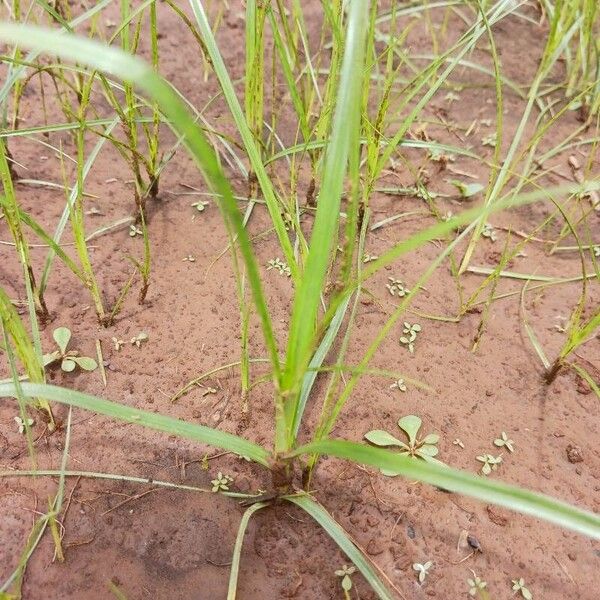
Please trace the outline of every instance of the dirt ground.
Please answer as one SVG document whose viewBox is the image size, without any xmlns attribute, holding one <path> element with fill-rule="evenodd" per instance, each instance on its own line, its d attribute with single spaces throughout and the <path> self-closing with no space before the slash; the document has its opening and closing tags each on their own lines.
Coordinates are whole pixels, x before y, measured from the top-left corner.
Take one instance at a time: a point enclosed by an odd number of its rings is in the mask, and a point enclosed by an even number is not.
<svg viewBox="0 0 600 600">
<path fill-rule="evenodd" d="M 475 311 L 458 322 L 433 320 L 408 312 L 405 319 L 423 326 L 414 356 L 399 345 L 400 326 L 382 345 L 372 365 L 425 382 L 432 391 L 390 389 L 391 380 L 365 376 L 350 400 L 333 435 L 359 441 L 369 429 L 380 428 L 397 434 L 396 420 L 407 413 L 422 416 L 425 433 L 440 433 L 440 460 L 473 473 L 481 467 L 474 457 L 495 450 L 492 441 L 505 430 L 516 443 L 495 476 L 598 512 L 600 507 L 599 403 L 587 386 L 568 371 L 548 387 L 541 381 L 542 366 L 525 332 L 518 293 L 492 303 L 489 320 L 477 352 L 470 352 L 482 315 Z M 51 329 L 63 324 L 73 330 L 73 348 L 94 357 L 96 340 L 101 340 L 109 381 L 104 388 L 99 372 L 68 374 L 52 370 L 51 381 L 137 407 L 236 432 L 240 413 L 239 375 L 232 369 L 221 372 L 173 403 L 170 397 L 191 379 L 210 369 L 239 360 L 239 314 L 229 256 L 215 260 L 227 246 L 227 236 L 214 201 L 200 214 L 190 204 L 206 197 L 191 195 L 189 187 L 206 189 L 185 151 L 180 149 L 161 177 L 160 198 L 149 208 L 153 277 L 146 304 L 139 306 L 132 292 L 115 324 L 106 330 L 98 325 L 86 291 L 57 261 L 46 297 L 54 321 L 43 330 L 46 351 L 52 350 Z M 537 600 L 592 600 L 597 597 L 600 550 L 598 543 L 546 523 L 419 484 L 325 458 L 314 481 L 314 493 L 405 598 L 467 598 L 472 571 L 486 581 L 492 599 L 512 598 L 511 579 L 523 578 Z M 53 598 L 92 599 L 113 597 L 108 585 L 111 580 L 127 598 L 224 599 L 233 544 L 243 509 L 232 499 L 209 494 L 163 489 L 153 485 L 74 477 L 67 482 L 64 534 L 65 563 L 54 560 L 51 536 L 46 534 L 30 560 L 23 587 L 23 599 Z M 68 467 L 72 470 L 126 474 L 207 488 L 218 471 L 234 476 L 233 490 L 252 492 L 268 483 L 265 472 L 249 463 L 198 445 L 75 410 Z M 335 570 L 348 562 L 328 536 L 305 514 L 285 505 L 262 510 L 251 521 L 243 548 L 239 598 L 342 598 Z M 57 484 L 51 479 L 9 478 L 0 480 L 0 579 L 13 571 L 38 511 L 44 510 Z M 411 286 L 442 249 L 442 244 L 430 244 L 370 279 L 361 302 L 348 361 L 354 365 L 397 303 L 385 288 L 388 276 L 398 277 Z M 162 73 L 199 108 L 217 91 L 212 77 L 205 83 L 200 57 L 181 21 L 160 7 Z M 89 232 L 131 214 L 134 207 L 130 173 L 118 154 L 106 144 L 87 179 L 88 205 L 100 211 L 85 224 Z M 565 339 L 559 329 L 580 297 L 581 282 L 551 287 L 525 295 L 526 316 L 549 357 L 554 357 Z M 376 193 L 372 200 L 372 223 L 401 212 L 422 211 L 369 233 L 366 252 L 378 256 L 400 239 L 434 222 L 421 199 Z M 474 84 L 462 89 L 459 102 L 445 99 L 443 91 L 425 111 L 425 118 L 468 126 L 474 118 L 495 120 L 494 90 L 488 78 L 460 69 L 455 78 Z M 521 85 L 530 82 L 544 41 L 537 26 L 511 16 L 496 31 L 505 75 Z M 93 240 L 92 259 L 107 303 L 114 301 L 132 270 L 126 255 L 142 256 L 142 238 L 130 238 L 125 228 Z M 530 233 L 553 209 L 545 202 L 493 217 L 499 240 L 482 240 L 471 264 L 486 267 L 496 266 L 509 228 Z M 582 267 L 577 253 L 546 254 L 544 244 L 530 243 L 509 267 L 516 272 L 562 277 L 578 276 Z M 256 243 L 275 325 L 283 332 L 288 320 L 292 281 L 265 266 L 280 253 L 272 234 Z M 445 261 L 411 305 L 417 312 L 452 317 L 459 307 L 456 287 Z M 49 148 L 26 139 L 10 143 L 21 177 L 60 182 L 59 162 Z M 29 468 L 25 439 L 15 427 L 16 404 L 5 399 L 0 405 L 0 470 Z M 63 191 L 17 184 L 19 201 L 42 224 L 52 231 L 64 207 Z M 243 28 L 239 2 L 233 2 L 218 36 L 234 81 L 243 71 Z M 258 385 L 252 390 L 250 423 L 243 435 L 265 445 L 273 439 L 270 386 Z M 47 434 L 41 417 L 34 426 L 40 468 L 59 468 L 64 433 Z M 0 245 L 0 283 L 14 299 L 24 301 L 25 295 L 14 249 Z M 487 126 L 467 140 L 442 125 L 430 124 L 426 130 L 433 139 L 456 145 L 471 144 L 487 158 L 493 151 L 478 142 L 494 130 Z M 462 178 L 425 160 L 423 152 L 405 152 L 412 165 L 428 164 L 431 191 L 453 193 L 449 180 Z M 30 87 L 23 105 L 23 127 L 43 123 L 37 84 Z M 541 145 L 549 149 L 579 125 L 576 113 L 568 114 Z M 518 122 L 524 103 L 516 95 L 506 94 L 506 141 Z M 600 342 L 596 337 L 578 351 L 596 376 L 600 367 Z M 234 133 L 227 110 L 215 104 L 205 114 L 217 130 Z M 564 154 L 551 159 L 556 171 L 544 181 L 552 186 L 572 177 Z M 410 171 L 401 163 L 386 177 L 385 185 L 407 186 L 415 183 Z M 459 156 L 451 167 L 487 180 L 486 166 Z M 269 228 L 267 212 L 258 206 L 249 225 L 255 235 Z M 476 537 L 483 551 L 456 550 L 462 530 Z M 252 357 L 265 357 L 258 324 L 252 324 Z M 434 562 L 424 585 L 419 584 L 412 564 Z M 524 282 L 502 278 L 496 292 L 520 291 Z M 464 275 L 465 297 L 483 281 L 478 274 Z M 53 133 L 47 141 L 73 151 L 71 138 Z M 308 21 L 318 25 L 319 2 L 306 2 Z M 374 595 L 357 574 L 353 586 L 363 599 Z M 588 310 L 600 302 L 598 284 L 589 284 Z M 579 446 L 583 461 L 571 464 L 566 453 L 569 445 Z M 439 198 L 440 210 L 461 210 L 457 199 Z M 150 339 L 138 349 L 128 341 L 143 330 Z M 319 407 L 318 393 L 308 413 L 307 425 L 315 423 Z M 38 272 L 48 250 L 32 249 Z M 11 239 L 5 223 L 0 220 L 0 241 Z M 592 224 L 592 239 L 600 240 L 598 218 Z M 112 337 L 126 341 L 120 352 L 113 348 Z M 237 188 L 245 191 L 239 173 L 231 173 Z M 66 419 L 66 408 L 55 406 L 57 419 Z M 549 239 L 560 231 L 554 226 L 542 234 Z M 412 47 L 426 49 L 426 41 L 416 38 Z M 50 118 L 64 120 L 54 105 Z M 165 149 L 174 137 L 164 132 Z M 209 469 L 203 468 L 202 459 L 208 453 Z"/>
</svg>

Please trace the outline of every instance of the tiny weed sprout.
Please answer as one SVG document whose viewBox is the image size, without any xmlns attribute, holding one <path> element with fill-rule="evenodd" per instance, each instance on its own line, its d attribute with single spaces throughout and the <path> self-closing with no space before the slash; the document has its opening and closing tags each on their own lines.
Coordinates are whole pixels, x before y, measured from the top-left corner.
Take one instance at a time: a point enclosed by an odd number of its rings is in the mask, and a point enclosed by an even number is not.
<svg viewBox="0 0 600 600">
<path fill-rule="evenodd" d="M 201 213 L 204 212 L 209 203 L 208 201 L 199 201 L 191 204 L 192 207 L 196 209 L 196 211 Z"/>
<path fill-rule="evenodd" d="M 382 447 L 400 447 L 400 454 L 405 454 L 414 458 L 419 458 L 430 463 L 444 464 L 434 458 L 439 452 L 437 445 L 440 437 L 436 434 L 429 434 L 422 438 L 417 437 L 422 424 L 420 417 L 413 415 L 408 415 L 399 419 L 397 423 L 398 427 L 405 433 L 408 438 L 408 443 L 405 443 L 386 431 L 382 430 L 372 430 L 364 434 L 364 438 L 372 444 Z M 399 474 L 394 471 L 386 469 L 381 469 L 382 473 L 387 476 L 394 476 Z"/>
<path fill-rule="evenodd" d="M 219 471 L 215 479 L 211 481 L 212 488 L 212 492 L 216 493 L 225 491 L 229 491 L 229 486 L 234 481 L 233 477 L 229 475 L 225 475 Z"/>
<path fill-rule="evenodd" d="M 137 225 L 131 224 L 129 227 L 129 236 L 132 237 L 141 236 L 143 235 L 143 231 Z"/>
<path fill-rule="evenodd" d="M 524 578 L 520 578 L 518 579 L 512 580 L 512 590 L 516 593 L 521 595 L 524 600 L 533 600 L 533 596 L 529 589 L 526 587 Z"/>
<path fill-rule="evenodd" d="M 367 254 L 369 253 L 364 253 L 362 257 L 362 260 L 364 264 L 368 264 L 367 263 L 376 261 L 379 257 L 375 255 Z"/>
<path fill-rule="evenodd" d="M 274 269 L 278 271 L 280 275 L 283 275 L 289 277 L 291 276 L 291 268 L 284 262 L 280 258 L 276 258 L 268 261 L 267 266 L 267 270 L 271 270 Z"/>
<path fill-rule="evenodd" d="M 131 338 L 130 343 L 135 346 L 139 349 L 143 343 L 147 342 L 149 338 L 148 334 L 144 332 L 140 332 L 135 336 Z"/>
<path fill-rule="evenodd" d="M 342 568 L 335 571 L 335 575 L 341 579 L 340 583 L 343 591 L 344 591 L 345 598 L 350 598 L 349 592 L 352 588 L 352 582 L 351 577 L 356 571 L 356 567 L 352 566 L 343 565 Z"/>
<path fill-rule="evenodd" d="M 33 426 L 35 422 L 34 419 L 28 417 L 25 424 L 25 422 L 20 416 L 15 416 L 14 419 L 15 423 L 16 422 L 18 429 L 19 434 L 24 434 L 27 428 Z"/>
<path fill-rule="evenodd" d="M 475 457 L 479 462 L 483 463 L 481 469 L 481 473 L 486 476 L 490 474 L 493 471 L 497 470 L 498 466 L 502 463 L 502 455 L 495 457 L 490 454 L 485 454 Z"/>
<path fill-rule="evenodd" d="M 414 570 L 418 572 L 418 581 L 422 584 L 425 580 L 430 570 L 433 565 L 433 561 L 427 561 L 425 564 L 415 563 L 412 565 Z"/>
<path fill-rule="evenodd" d="M 497 133 L 495 132 L 483 137 L 481 140 L 481 142 L 483 146 L 487 146 L 495 149 L 497 144 Z"/>
<path fill-rule="evenodd" d="M 494 445 L 498 447 L 506 447 L 509 452 L 514 452 L 514 444 L 513 440 L 509 439 L 508 435 L 502 430 L 500 437 L 494 440 Z"/>
<path fill-rule="evenodd" d="M 72 335 L 70 330 L 65 327 L 59 327 L 53 331 L 53 337 L 58 347 L 56 351 L 43 355 L 43 362 L 44 366 L 48 366 L 60 361 L 60 367 L 64 372 L 73 372 L 77 366 L 86 371 L 93 371 L 98 367 L 97 362 L 91 357 L 80 356 L 79 351 L 68 350 L 68 346 Z"/>
<path fill-rule="evenodd" d="M 491 242 L 495 242 L 497 240 L 497 236 L 496 231 L 492 225 L 488 223 L 485 223 L 482 230 L 481 235 L 486 238 L 490 240 Z"/>
<path fill-rule="evenodd" d="M 400 343 L 406 346 L 411 354 L 414 354 L 415 348 L 414 344 L 421 329 L 421 325 L 417 323 L 411 325 L 410 323 L 404 321 L 403 328 L 403 332 L 405 335 L 400 337 Z"/>
<path fill-rule="evenodd" d="M 113 347 L 116 351 L 120 351 L 123 346 L 125 343 L 123 340 L 116 337 L 112 337 L 111 339 L 112 341 Z"/>
<path fill-rule="evenodd" d="M 403 284 L 402 280 L 391 277 L 387 277 L 389 282 L 385 285 L 391 295 L 394 296 L 403 297 L 410 293 L 410 290 Z"/>
<path fill-rule="evenodd" d="M 406 392 L 407 391 L 407 387 L 405 383 L 404 379 L 400 378 L 395 381 L 390 385 L 390 389 L 396 389 L 402 392 Z"/>
<path fill-rule="evenodd" d="M 469 587 L 469 595 L 473 597 L 478 596 L 485 590 L 487 586 L 487 582 L 483 580 L 472 571 L 474 577 L 467 579 L 467 584 Z"/>
<path fill-rule="evenodd" d="M 457 438 L 452 442 L 452 444 L 458 446 L 463 449 L 465 448 L 465 446 L 461 439 Z"/>
<path fill-rule="evenodd" d="M 189 254 L 182 259 L 182 262 L 188 262 L 192 263 L 196 261 L 195 255 Z"/>
<path fill-rule="evenodd" d="M 443 151 L 438 149 L 433 150 L 429 151 L 428 155 L 429 159 L 433 162 L 439 163 L 444 168 L 448 163 L 456 161 L 456 154 L 447 153 Z"/>
<path fill-rule="evenodd" d="M 467 199 L 472 197 L 480 193 L 484 188 L 482 184 L 474 182 L 475 183 L 465 183 L 458 180 L 452 180 L 451 182 L 457 189 L 459 193 L 462 198 Z"/>
</svg>

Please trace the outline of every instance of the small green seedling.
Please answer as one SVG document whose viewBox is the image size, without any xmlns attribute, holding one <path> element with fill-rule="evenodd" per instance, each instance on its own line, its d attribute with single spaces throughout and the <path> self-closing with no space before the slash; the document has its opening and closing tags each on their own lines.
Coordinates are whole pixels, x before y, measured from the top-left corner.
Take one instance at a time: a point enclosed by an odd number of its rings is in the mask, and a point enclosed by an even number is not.
<svg viewBox="0 0 600 600">
<path fill-rule="evenodd" d="M 26 418 L 26 424 L 21 417 L 15 415 L 14 419 L 18 427 L 18 430 L 20 434 L 24 434 L 27 428 L 33 426 L 34 424 L 34 419 L 30 418 Z"/>
<path fill-rule="evenodd" d="M 406 392 L 407 391 L 407 387 L 405 383 L 404 379 L 400 378 L 390 385 L 390 389 L 397 389 L 402 392 Z"/>
<path fill-rule="evenodd" d="M 481 473 L 486 476 L 490 474 L 493 471 L 497 470 L 498 466 L 502 463 L 502 455 L 495 457 L 490 454 L 483 454 L 475 458 L 483 464 L 481 468 Z"/>
<path fill-rule="evenodd" d="M 525 581 L 523 577 L 518 579 L 512 580 L 512 590 L 516 592 L 521 594 L 522 598 L 526 600 L 533 600 L 533 596 L 529 589 L 525 585 Z"/>
<path fill-rule="evenodd" d="M 135 347 L 140 348 L 142 344 L 143 343 L 147 342 L 149 338 L 148 334 L 144 332 L 141 332 L 138 334 L 130 340 L 131 344 L 137 346 Z"/>
<path fill-rule="evenodd" d="M 188 262 L 192 263 L 196 260 L 194 256 L 195 255 L 189 254 L 182 259 L 182 262 Z"/>
<path fill-rule="evenodd" d="M 494 132 L 482 138 L 481 142 L 483 146 L 487 146 L 493 148 L 495 148 L 497 144 L 497 136 L 496 132 Z"/>
<path fill-rule="evenodd" d="M 440 461 L 434 458 L 439 452 L 437 445 L 440 437 L 436 434 L 429 434 L 422 438 L 417 437 L 423 421 L 417 416 L 413 415 L 408 415 L 399 419 L 397 423 L 398 427 L 404 432 L 408 438 L 408 444 L 398 439 L 389 433 L 383 430 L 373 430 L 364 434 L 364 438 L 376 446 L 385 447 L 395 446 L 400 448 L 400 454 L 406 454 L 416 459 L 419 458 L 427 462 L 442 464 Z M 398 472 L 381 469 L 381 473 L 387 476 L 396 476 Z"/>
<path fill-rule="evenodd" d="M 70 330 L 65 327 L 59 327 L 53 331 L 53 338 L 58 346 L 58 350 L 44 355 L 43 360 L 44 366 L 48 366 L 61 360 L 61 369 L 66 372 L 72 372 L 78 366 L 82 369 L 88 371 L 92 371 L 96 369 L 98 365 L 94 359 L 89 357 L 80 356 L 78 351 L 71 350 L 67 351 L 68 345 L 72 335 Z"/>
<path fill-rule="evenodd" d="M 351 577 L 356 571 L 356 567 L 352 566 L 343 565 L 342 568 L 335 571 L 335 575 L 341 578 L 341 586 L 344 592 L 345 598 L 350 599 L 349 592 L 352 588 L 352 582 Z"/>
<path fill-rule="evenodd" d="M 223 491 L 229 491 L 229 485 L 234 481 L 233 477 L 229 475 L 225 475 L 221 472 L 218 472 L 216 479 L 211 481 L 212 487 L 212 492 L 216 493 Z"/>
<path fill-rule="evenodd" d="M 444 97 L 445 100 L 450 104 L 455 101 L 456 101 L 460 100 L 460 95 L 452 91 L 449 91 Z"/>
<path fill-rule="evenodd" d="M 502 431 L 500 438 L 494 439 L 494 445 L 498 447 L 506 447 L 509 452 L 514 452 L 514 441 L 509 438 L 506 432 Z"/>
<path fill-rule="evenodd" d="M 425 564 L 415 563 L 413 565 L 413 569 L 418 572 L 418 581 L 422 584 L 425 580 L 431 567 L 433 566 L 433 562 L 428 560 Z"/>
<path fill-rule="evenodd" d="M 379 258 L 378 256 L 369 254 L 368 253 L 364 253 L 362 257 L 362 260 L 364 264 L 375 261 L 376 260 Z"/>
<path fill-rule="evenodd" d="M 488 238 L 491 242 L 495 242 L 497 239 L 496 231 L 492 225 L 488 223 L 485 223 L 483 229 L 481 233 L 482 237 Z"/>
<path fill-rule="evenodd" d="M 268 261 L 267 270 L 276 269 L 280 275 L 284 275 L 290 278 L 291 270 L 289 266 L 279 258 L 275 258 Z"/>
<path fill-rule="evenodd" d="M 207 201 L 197 201 L 199 202 L 192 203 L 191 206 L 195 208 L 198 212 L 202 213 L 209 204 L 209 202 Z"/>
<path fill-rule="evenodd" d="M 133 224 L 129 226 L 129 236 L 131 237 L 135 237 L 139 235 L 143 235 L 143 231 L 137 226 Z"/>
<path fill-rule="evenodd" d="M 405 335 L 400 338 L 400 343 L 406 346 L 411 353 L 414 354 L 414 343 L 416 340 L 418 333 L 422 330 L 420 324 L 416 323 L 412 325 L 407 322 L 404 322 L 403 332 Z"/>
<path fill-rule="evenodd" d="M 483 580 L 472 571 L 474 577 L 467 579 L 467 583 L 469 587 L 469 595 L 473 597 L 480 594 L 481 592 L 485 590 L 487 586 L 487 582 Z"/>
<path fill-rule="evenodd" d="M 120 350 L 123 346 L 126 343 L 121 339 L 119 339 L 115 337 L 110 338 L 112 339 L 113 346 L 116 351 L 120 351 Z"/>
<path fill-rule="evenodd" d="M 452 180 L 451 182 L 458 190 L 461 197 L 466 199 L 474 196 L 481 192 L 485 187 L 481 184 L 476 182 L 468 184 L 458 180 Z"/>
<path fill-rule="evenodd" d="M 433 162 L 439 163 L 444 166 L 450 162 L 455 162 L 456 158 L 456 155 L 444 152 L 438 149 L 434 149 L 429 152 L 429 159 Z"/>
<path fill-rule="evenodd" d="M 403 297 L 407 295 L 411 291 L 403 284 L 402 280 L 391 277 L 388 277 L 389 283 L 386 284 L 386 287 L 391 295 L 394 296 Z"/>
<path fill-rule="evenodd" d="M 458 446 L 463 449 L 465 448 L 464 443 L 458 438 L 456 438 L 452 443 L 457 446 Z"/>
</svg>

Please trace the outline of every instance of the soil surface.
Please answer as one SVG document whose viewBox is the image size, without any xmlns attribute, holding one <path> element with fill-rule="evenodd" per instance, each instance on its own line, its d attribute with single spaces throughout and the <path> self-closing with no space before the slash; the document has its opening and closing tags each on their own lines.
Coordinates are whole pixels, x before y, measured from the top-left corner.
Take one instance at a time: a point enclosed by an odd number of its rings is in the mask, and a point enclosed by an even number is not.
<svg viewBox="0 0 600 600">
<path fill-rule="evenodd" d="M 598 512 L 600 508 L 599 400 L 572 371 L 563 371 L 549 387 L 542 379 L 543 367 L 524 328 L 524 315 L 551 361 L 566 339 L 562 331 L 581 293 L 581 281 L 527 292 L 520 302 L 524 281 L 502 277 L 495 294 L 515 293 L 492 303 L 477 350 L 471 350 L 484 314 L 484 304 L 455 323 L 459 295 L 446 260 L 417 296 L 403 320 L 423 326 L 413 355 L 400 345 L 401 323 L 383 344 L 371 365 L 426 383 L 428 390 L 408 383 L 406 393 L 390 387 L 392 380 L 365 375 L 346 407 L 333 435 L 359 441 L 366 431 L 377 428 L 400 434 L 395 424 L 401 415 L 416 414 L 423 418 L 423 433 L 438 432 L 441 461 L 477 473 L 481 453 L 503 454 L 503 463 L 493 476 Z M 172 403 L 172 395 L 201 373 L 239 360 L 239 314 L 230 258 L 226 233 L 214 199 L 196 195 L 207 188 L 185 151 L 180 148 L 161 176 L 159 198 L 148 207 L 153 270 L 146 304 L 137 304 L 137 280 L 113 326 L 99 327 L 90 298 L 80 282 L 56 260 L 46 296 L 53 321 L 43 329 L 44 350 L 52 350 L 52 328 L 63 325 L 73 330 L 72 347 L 91 357 L 99 339 L 106 364 L 107 386 L 99 373 L 50 371 L 50 382 L 85 391 L 128 405 L 235 432 L 268 446 L 273 437 L 271 388 L 259 383 L 251 390 L 249 426 L 240 430 L 240 373 L 234 368 L 222 370 Z M 388 578 L 401 598 L 467 598 L 473 572 L 486 581 L 491 599 L 511 599 L 511 580 L 523 577 L 535 598 L 592 600 L 597 597 L 600 544 L 547 523 L 416 483 L 325 457 L 313 481 L 314 494 Z M 231 554 L 243 508 L 234 500 L 214 494 L 162 488 L 156 485 L 85 477 L 69 477 L 61 519 L 65 562 L 57 561 L 48 531 L 30 559 L 23 585 L 23 598 L 111 599 L 111 583 L 127 598 L 225 599 Z M 123 474 L 207 488 L 219 471 L 233 476 L 232 489 L 249 493 L 268 486 L 268 474 L 247 462 L 189 442 L 75 409 L 68 464 L 71 471 Z M 333 572 L 349 561 L 322 529 L 301 511 L 282 504 L 259 511 L 250 523 L 242 552 L 239 598 L 343 598 L 339 580 Z M 494 131 L 495 97 L 491 78 L 462 67 L 453 77 L 465 84 L 457 101 L 440 92 L 421 117 L 432 140 L 468 147 L 489 159 L 493 151 L 479 141 Z M 5 580 L 15 568 L 36 517 L 56 489 L 56 478 L 13 477 L 0 479 L 0 579 Z M 444 247 L 434 242 L 400 260 L 368 281 L 360 303 L 347 363 L 356 364 L 398 302 L 385 288 L 388 277 L 400 278 L 410 287 Z M 183 23 L 163 5 L 159 6 L 161 71 L 199 109 L 218 91 L 212 75 L 206 81 L 201 57 Z M 91 233 L 134 212 L 131 173 L 115 149 L 106 143 L 86 181 L 88 211 L 86 230 Z M 368 234 L 366 251 L 378 256 L 401 239 L 435 222 L 423 199 L 377 193 L 372 197 L 372 224 L 399 213 L 412 213 Z M 93 263 L 107 306 L 113 303 L 133 270 L 127 255 L 142 257 L 142 240 L 125 229 L 111 231 L 90 241 Z M 495 29 L 505 76 L 519 85 L 528 85 L 536 68 L 545 28 L 512 16 Z M 381 187 L 415 185 L 414 173 L 424 164 L 430 173 L 430 191 L 455 195 L 450 179 L 471 180 L 455 172 L 469 173 L 484 184 L 489 170 L 483 162 L 458 156 L 444 171 L 421 151 L 406 150 Z M 255 236 L 269 302 L 281 337 L 289 320 L 291 280 L 265 265 L 280 254 L 264 207 L 256 205 L 249 226 Z M 66 133 L 9 142 L 21 178 L 60 182 L 60 161 L 47 142 L 73 155 L 73 139 Z M 551 203 L 539 203 L 493 217 L 498 240 L 481 239 L 471 265 L 494 268 L 506 243 L 508 230 L 531 233 L 553 210 Z M 531 241 L 507 268 L 515 272 L 567 278 L 582 274 L 578 252 L 548 253 L 546 244 Z M 15 426 L 16 404 L 5 399 L 0 405 L 0 471 L 30 468 L 25 439 Z M 63 190 L 18 183 L 18 201 L 47 229 L 53 232 L 65 205 Z M 235 81 L 242 75 L 244 30 L 240 2 L 231 2 L 217 37 Z M 0 220 L 0 283 L 17 302 L 26 300 L 21 273 L 5 222 Z M 33 428 L 40 469 L 59 469 L 65 432 L 49 435 L 39 414 Z M 44 124 L 38 81 L 29 85 L 22 106 L 21 128 Z M 523 110 L 524 100 L 507 92 L 504 113 L 507 146 Z M 553 157 L 543 186 L 573 180 L 566 153 Z M 575 112 L 565 115 L 541 144 L 548 150 L 580 125 Z M 233 135 L 234 129 L 225 106 L 215 102 L 204 115 L 216 130 Z M 600 342 L 596 337 L 577 351 L 595 378 L 600 367 Z M 307 433 L 318 415 L 325 379 L 319 380 L 306 422 Z M 318 44 L 320 3 L 305 2 L 308 22 Z M 65 121 L 46 81 L 48 122 Z M 431 51 L 424 31 L 415 29 L 410 40 L 415 53 Z M 251 329 L 252 357 L 266 357 L 257 322 Z M 463 278 L 465 299 L 484 281 L 483 276 L 468 272 Z M 440 196 L 436 201 L 440 211 L 459 211 L 466 201 Z M 586 315 L 600 302 L 600 290 L 595 282 L 587 287 Z M 493 441 L 504 430 L 514 442 L 514 454 L 494 447 Z M 434 562 L 424 584 L 419 584 L 412 564 Z M 478 539 L 482 552 L 458 545 L 463 531 Z M 354 590 L 363 598 L 374 597 L 366 582 L 354 574 Z M 48 248 L 32 248 L 36 273 L 40 273 Z M 240 194 L 247 190 L 239 170 L 227 169 Z M 104 27 L 118 17 L 113 6 L 100 18 Z M 592 239 L 600 240 L 598 217 L 589 219 Z M 537 236 L 551 240 L 561 232 L 555 224 Z M 142 331 L 150 338 L 138 348 L 129 341 Z M 489 66 L 488 53 L 476 51 L 471 58 Z M 161 139 L 165 150 L 176 142 L 167 130 Z M 464 131 L 477 118 L 479 131 L 465 138 Z M 208 198 L 210 204 L 200 213 L 190 204 Z M 68 410 L 56 405 L 56 418 L 64 424 Z M 252 370 L 255 382 L 266 370 L 258 362 Z M 282 130 L 283 144 L 293 144 L 293 132 Z M 465 25 L 452 16 L 451 22 L 462 32 Z M 117 352 L 111 338 L 126 342 Z M 583 460 L 574 463 L 573 446 Z"/>
</svg>

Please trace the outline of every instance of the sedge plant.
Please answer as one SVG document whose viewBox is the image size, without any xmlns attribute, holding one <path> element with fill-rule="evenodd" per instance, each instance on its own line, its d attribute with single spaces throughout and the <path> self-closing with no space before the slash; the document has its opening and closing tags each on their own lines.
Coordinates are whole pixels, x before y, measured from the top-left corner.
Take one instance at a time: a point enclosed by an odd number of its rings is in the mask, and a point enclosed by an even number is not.
<svg viewBox="0 0 600 600">
<path fill-rule="evenodd" d="M 337 522 L 311 494 L 309 483 L 322 455 L 328 455 L 394 473 L 541 518 L 595 538 L 600 538 L 600 518 L 594 514 L 536 493 L 361 443 L 331 437 L 331 433 L 345 404 L 378 347 L 405 310 L 412 297 L 450 252 L 470 233 L 480 218 L 484 222 L 492 211 L 548 197 L 544 190 L 469 210 L 407 238 L 364 268 L 362 259 L 368 211 L 359 219 L 362 192 L 360 171 L 362 94 L 368 32 L 373 19 L 368 0 L 355 0 L 345 4 L 348 13 L 342 18 L 334 12 L 328 18 L 344 25 L 339 38 L 336 72 L 329 95 L 333 99 L 330 125 L 318 133 L 328 141 L 321 162 L 318 200 L 309 237 L 301 251 L 296 253 L 289 235 L 302 235 L 294 230 L 288 233 L 280 213 L 281 207 L 252 131 L 237 100 L 201 2 L 190 0 L 194 16 L 261 190 L 294 284 L 293 302 L 284 353 L 275 334 L 255 255 L 233 192 L 210 142 L 178 94 L 148 65 L 125 52 L 71 35 L 63 36 L 49 29 L 0 23 L 0 40 L 39 52 L 49 52 L 128 82 L 147 95 L 189 150 L 216 198 L 244 269 L 243 279 L 252 295 L 253 310 L 259 320 L 270 363 L 275 433 L 272 445 L 259 445 L 241 436 L 121 404 L 70 389 L 15 379 L 0 383 L 0 396 L 23 398 L 41 397 L 229 451 L 270 470 L 271 489 L 251 499 L 239 527 L 230 574 L 228 598 L 235 598 L 244 533 L 253 514 L 276 500 L 294 504 L 306 512 L 327 532 L 359 570 L 380 598 L 393 598 L 393 592 Z M 309 429 L 304 416 L 307 403 L 313 401 L 314 376 L 347 317 L 351 324 L 363 281 L 403 254 L 464 226 L 464 231 L 442 251 L 395 310 L 340 393 L 330 385 L 316 432 Z M 328 294 L 328 276 L 338 254 L 338 237 L 342 243 L 342 282 Z M 342 338 L 342 348 L 347 346 L 349 327 Z M 342 2 L 332 4 L 331 11 L 342 10 Z M 248 303 L 243 284 L 239 296 Z M 586 188 L 581 183 L 568 190 Z M 342 196 L 346 200 L 342 219 Z M 300 434 L 308 442 L 299 443 Z"/>
</svg>

